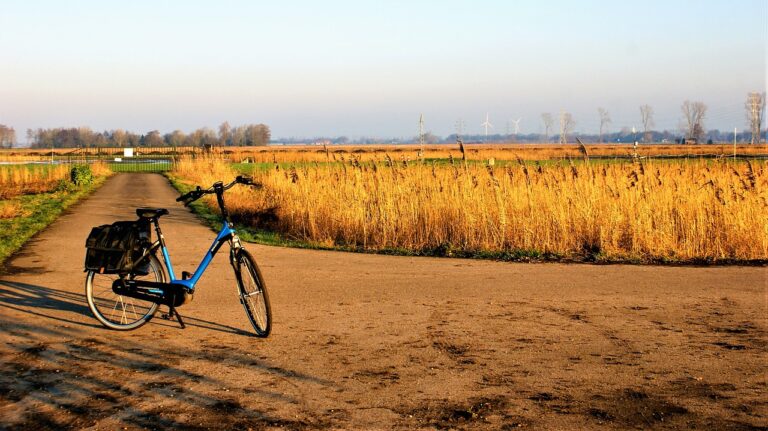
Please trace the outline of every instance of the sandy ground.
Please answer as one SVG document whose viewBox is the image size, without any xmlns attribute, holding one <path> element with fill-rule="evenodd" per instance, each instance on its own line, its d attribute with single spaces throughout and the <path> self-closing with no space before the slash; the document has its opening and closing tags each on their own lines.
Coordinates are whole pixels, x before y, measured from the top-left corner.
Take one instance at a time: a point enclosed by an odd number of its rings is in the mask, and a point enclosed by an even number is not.
<svg viewBox="0 0 768 431">
<path fill-rule="evenodd" d="M 235 283 L 225 253 L 219 254 L 201 281 L 194 302 L 179 309 L 189 325 L 186 331 L 160 317 L 134 332 L 107 331 L 91 316 L 84 299 L 83 244 L 91 226 L 133 217 L 134 206 L 166 206 L 172 213 L 161 220 L 176 270 L 192 270 L 215 235 L 173 200 L 177 195 L 162 176 L 151 174 L 122 174 L 114 177 L 89 199 L 76 206 L 11 259 L 0 278 L 0 429 L 272 429 L 516 429 L 768 429 L 768 274 L 765 267 L 682 267 L 521 264 L 469 260 L 397 257 L 303 250 L 248 245 L 263 269 L 272 299 L 275 327 L 267 340 L 247 336 L 249 325 L 236 295 Z"/>
</svg>

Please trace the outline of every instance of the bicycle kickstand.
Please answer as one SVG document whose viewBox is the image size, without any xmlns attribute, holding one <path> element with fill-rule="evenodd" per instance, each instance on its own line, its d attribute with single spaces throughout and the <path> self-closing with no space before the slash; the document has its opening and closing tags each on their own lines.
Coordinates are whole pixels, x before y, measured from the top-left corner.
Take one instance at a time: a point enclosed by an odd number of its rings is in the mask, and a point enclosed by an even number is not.
<svg viewBox="0 0 768 431">
<path fill-rule="evenodd" d="M 163 315 L 162 317 L 167 320 L 169 320 L 175 316 L 182 329 L 185 329 L 186 327 L 183 321 L 182 317 L 178 312 L 175 307 L 171 306 L 168 313 Z"/>
</svg>

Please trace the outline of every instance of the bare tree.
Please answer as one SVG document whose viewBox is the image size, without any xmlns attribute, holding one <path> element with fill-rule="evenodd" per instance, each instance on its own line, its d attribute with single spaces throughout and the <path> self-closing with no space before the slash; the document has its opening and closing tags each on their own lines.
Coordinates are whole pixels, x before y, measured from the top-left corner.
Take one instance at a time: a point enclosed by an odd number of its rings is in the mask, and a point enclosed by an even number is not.
<svg viewBox="0 0 768 431">
<path fill-rule="evenodd" d="M 232 129 L 232 135 L 233 145 L 238 146 L 242 146 L 246 145 L 246 126 L 239 126 Z"/>
<path fill-rule="evenodd" d="M 204 127 L 196 130 L 191 133 L 187 136 L 187 145 L 194 146 L 205 146 L 209 147 L 214 145 L 218 142 L 218 138 L 216 132 L 208 127 Z"/>
<path fill-rule="evenodd" d="M 10 127 L 0 124 L 0 148 L 12 148 L 16 142 L 16 134 L 14 128 Z"/>
<path fill-rule="evenodd" d="M 560 117 L 560 144 L 567 144 L 567 135 L 570 130 L 574 127 L 576 123 L 572 116 L 569 112 L 562 111 Z"/>
<path fill-rule="evenodd" d="M 745 105 L 748 122 L 751 132 L 751 144 L 759 144 L 761 141 L 762 124 L 764 120 L 766 105 L 766 93 L 753 92 L 748 94 L 748 97 Z"/>
<path fill-rule="evenodd" d="M 599 142 L 603 144 L 603 138 L 604 132 L 607 128 L 607 127 L 612 121 L 608 112 L 608 111 L 603 108 L 598 108 L 598 112 L 600 120 Z"/>
<path fill-rule="evenodd" d="M 182 131 L 177 129 L 167 135 L 165 139 L 168 145 L 175 147 L 181 146 L 185 143 L 186 137 L 185 133 Z"/>
<path fill-rule="evenodd" d="M 654 113 L 653 108 L 646 104 L 640 106 L 641 120 L 643 125 L 643 129 L 644 137 L 645 142 L 650 142 L 651 138 L 651 128 L 655 126 L 653 117 Z"/>
<path fill-rule="evenodd" d="M 124 147 L 128 140 L 128 138 L 127 133 L 122 129 L 115 129 L 117 130 L 113 130 L 111 134 L 111 138 L 114 144 L 120 147 Z"/>
<path fill-rule="evenodd" d="M 30 128 L 26 128 L 26 144 L 31 147 L 36 140 L 36 134 L 34 130 Z"/>
<path fill-rule="evenodd" d="M 703 102 L 691 102 L 687 99 L 683 104 L 681 108 L 684 115 L 684 119 L 686 123 L 686 137 L 691 140 L 697 143 L 703 139 L 705 131 L 703 121 L 706 115 L 707 107 Z"/>
<path fill-rule="evenodd" d="M 144 136 L 143 145 L 147 147 L 158 147 L 164 145 L 164 140 L 159 131 L 155 130 L 149 132 Z"/>
<path fill-rule="evenodd" d="M 271 137 L 271 133 L 269 127 L 263 124 L 253 124 L 246 126 L 245 134 L 246 136 L 246 145 L 253 146 L 264 146 L 268 144 Z"/>
<path fill-rule="evenodd" d="M 219 127 L 219 140 L 221 146 L 232 145 L 232 134 L 230 124 L 225 120 Z"/>
<path fill-rule="evenodd" d="M 545 141 L 549 142 L 549 135 L 551 130 L 554 125 L 554 121 L 553 117 L 551 113 L 542 113 L 541 116 L 542 120 L 544 124 L 545 134 L 544 132 L 545 137 Z"/>
</svg>

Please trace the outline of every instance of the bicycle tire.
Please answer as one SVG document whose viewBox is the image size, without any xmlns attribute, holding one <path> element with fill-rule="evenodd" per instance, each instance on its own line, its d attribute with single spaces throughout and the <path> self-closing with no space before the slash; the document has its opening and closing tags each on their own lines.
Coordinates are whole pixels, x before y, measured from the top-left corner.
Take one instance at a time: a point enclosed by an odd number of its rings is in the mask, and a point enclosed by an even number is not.
<svg viewBox="0 0 768 431">
<path fill-rule="evenodd" d="M 239 249 L 236 254 L 235 273 L 241 302 L 248 318 L 256 333 L 257 337 L 264 338 L 268 337 L 271 331 L 271 323 L 272 319 L 270 302 L 266 286 L 259 268 L 255 261 L 248 251 L 244 249 Z"/>
<path fill-rule="evenodd" d="M 86 296 L 89 308 L 96 319 L 104 326 L 110 329 L 124 331 L 137 329 L 147 323 L 153 318 L 159 307 L 157 303 L 121 296 L 112 291 L 112 282 L 117 278 L 117 274 L 100 274 L 89 270 L 86 276 Z M 145 276 L 134 276 L 134 279 L 147 277 L 150 281 L 166 282 L 166 277 L 162 265 L 156 256 L 149 255 L 149 273 Z M 110 301 L 115 304 L 110 306 Z"/>
</svg>

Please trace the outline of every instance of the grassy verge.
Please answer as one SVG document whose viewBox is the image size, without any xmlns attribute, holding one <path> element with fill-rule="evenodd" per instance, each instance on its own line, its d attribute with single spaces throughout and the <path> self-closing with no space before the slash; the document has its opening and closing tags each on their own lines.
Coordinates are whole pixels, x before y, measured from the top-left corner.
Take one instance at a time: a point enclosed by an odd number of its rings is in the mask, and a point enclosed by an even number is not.
<svg viewBox="0 0 768 431">
<path fill-rule="evenodd" d="M 13 206 L 17 215 L 13 217 L 0 219 L 0 265 L 13 253 L 21 248 L 24 243 L 37 233 L 52 223 L 65 209 L 91 193 L 104 183 L 107 177 L 96 177 L 91 185 L 77 188 L 66 189 L 54 192 L 25 195 L 0 202 L 4 206 Z"/>
</svg>

